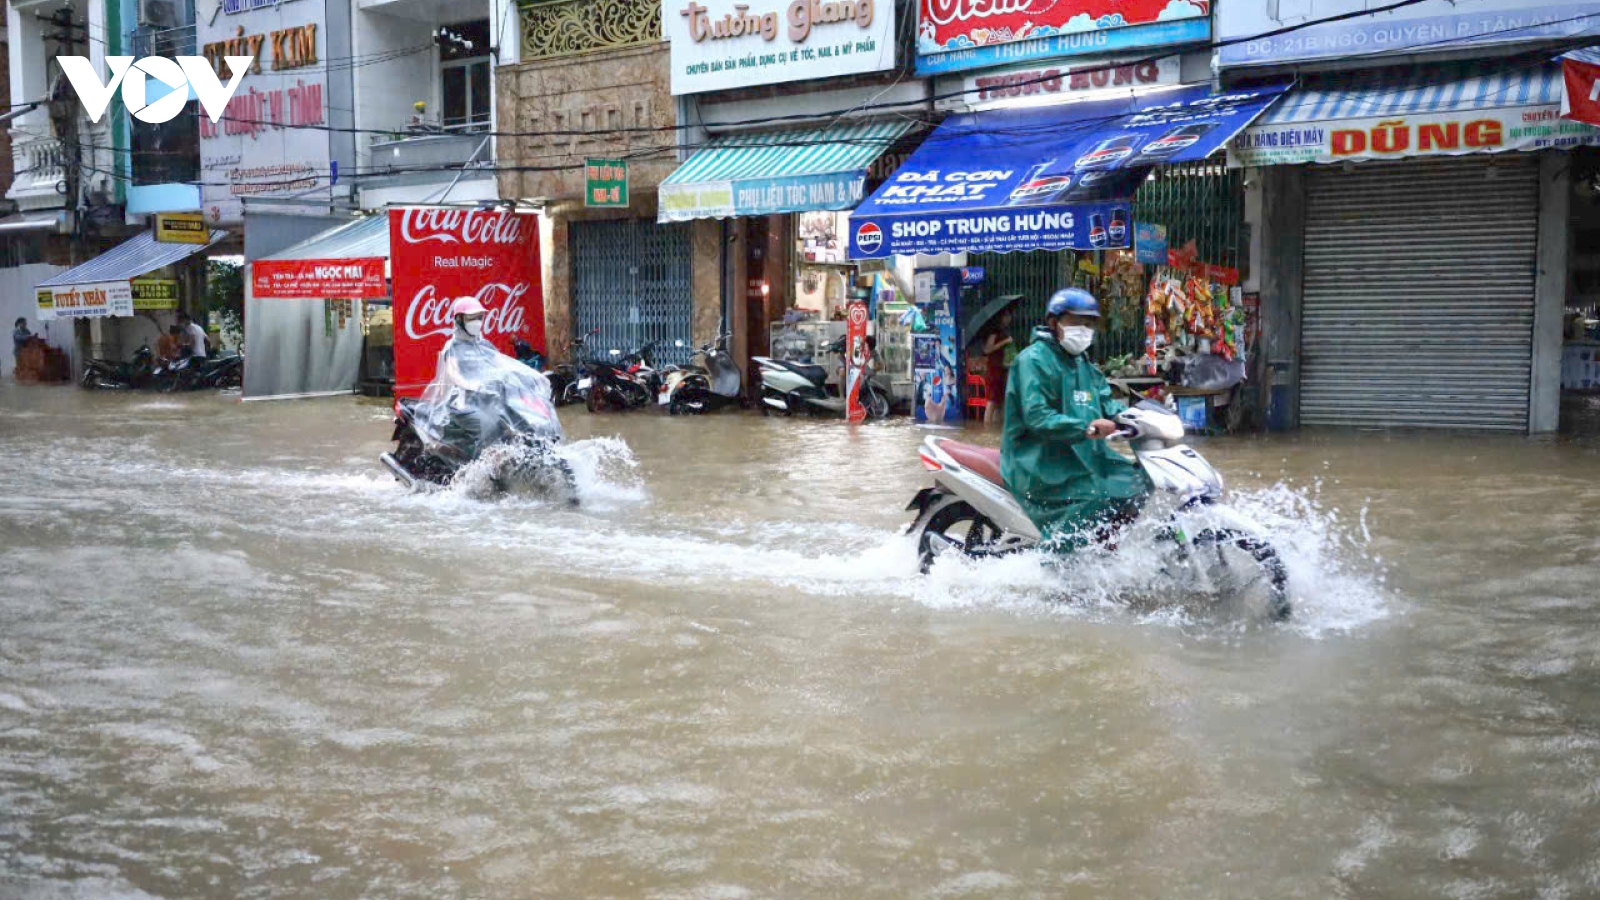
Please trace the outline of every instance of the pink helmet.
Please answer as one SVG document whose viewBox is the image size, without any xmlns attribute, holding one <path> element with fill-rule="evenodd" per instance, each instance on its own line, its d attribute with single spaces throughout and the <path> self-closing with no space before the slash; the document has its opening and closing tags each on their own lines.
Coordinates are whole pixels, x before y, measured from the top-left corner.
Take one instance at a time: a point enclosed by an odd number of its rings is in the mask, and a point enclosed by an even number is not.
<svg viewBox="0 0 1600 900">
<path fill-rule="evenodd" d="M 457 299 L 450 305 L 449 314 L 452 320 L 459 316 L 487 314 L 487 310 L 475 297 L 462 297 Z"/>
</svg>

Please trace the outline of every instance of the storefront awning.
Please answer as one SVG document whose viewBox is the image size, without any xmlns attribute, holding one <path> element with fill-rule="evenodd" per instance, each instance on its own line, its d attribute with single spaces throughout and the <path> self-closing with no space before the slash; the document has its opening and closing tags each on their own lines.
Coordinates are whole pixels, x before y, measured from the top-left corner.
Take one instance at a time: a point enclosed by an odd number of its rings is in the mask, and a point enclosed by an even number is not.
<svg viewBox="0 0 1600 900">
<path fill-rule="evenodd" d="M 156 242 L 153 232 L 147 231 L 86 262 L 42 282 L 35 289 L 40 318 L 127 316 L 135 313 L 132 280 L 155 270 L 181 261 L 212 246 L 226 237 L 227 231 L 213 229 L 206 244 Z"/>
<path fill-rule="evenodd" d="M 0 234 L 32 233 L 50 233 L 63 234 L 68 233 L 67 213 L 63 210 L 26 212 L 0 218 Z"/>
<path fill-rule="evenodd" d="M 146 231 L 94 258 L 40 283 L 39 287 L 63 287 L 112 281 L 127 281 L 162 267 L 178 262 L 204 250 L 225 238 L 228 233 L 223 230 L 213 230 L 207 244 L 177 243 L 161 243 L 156 241 L 153 232 Z"/>
<path fill-rule="evenodd" d="M 1204 86 L 1177 88 L 1121 98 L 1040 108 L 988 110 L 948 118 L 886 183 L 851 215 L 851 257 L 861 259 L 920 253 L 1128 247 L 1132 233 L 1129 199 L 1152 165 L 1203 159 L 1223 146 L 1285 91 L 1287 84 L 1213 94 Z"/>
<path fill-rule="evenodd" d="M 278 252 L 256 260 L 250 264 L 250 281 L 253 297 L 267 299 L 379 298 L 388 296 L 386 265 L 390 252 L 388 214 L 378 214 L 338 225 Z"/>
<path fill-rule="evenodd" d="M 658 221 L 665 222 L 823 210 L 849 210 L 863 199 L 867 166 L 912 127 L 908 121 L 889 121 L 797 130 L 751 132 L 718 136 L 697 152 L 659 186 Z"/>
<path fill-rule="evenodd" d="M 1574 147 L 1600 143 L 1600 129 L 1561 119 L 1562 79 L 1560 64 L 1542 62 L 1495 68 L 1456 66 L 1414 74 L 1381 74 L 1365 77 L 1321 76 L 1300 85 L 1229 146 L 1230 163 L 1239 166 L 1336 162 Z"/>
</svg>

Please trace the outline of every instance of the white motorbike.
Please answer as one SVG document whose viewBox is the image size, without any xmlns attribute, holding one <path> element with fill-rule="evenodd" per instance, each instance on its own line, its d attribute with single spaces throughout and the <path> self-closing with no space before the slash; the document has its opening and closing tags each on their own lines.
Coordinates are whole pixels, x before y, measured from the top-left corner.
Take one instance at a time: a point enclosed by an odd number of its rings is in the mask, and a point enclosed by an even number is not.
<svg viewBox="0 0 1600 900">
<path fill-rule="evenodd" d="M 842 416 L 847 413 L 847 398 L 828 389 L 826 368 L 818 365 L 796 363 L 765 357 L 751 357 L 758 367 L 761 409 L 766 414 L 792 415 L 797 412 Z M 869 366 L 865 371 L 859 396 L 870 420 L 886 419 L 891 413 L 892 400 L 889 391 L 874 378 L 874 368 Z M 845 347 L 845 338 L 839 338 L 828 347 L 832 354 L 843 355 Z M 838 375 L 843 384 L 844 368 L 841 364 Z"/>
<path fill-rule="evenodd" d="M 1113 417 L 1120 430 L 1112 436 L 1127 439 L 1135 458 L 1171 511 L 1158 536 L 1174 551 L 1164 570 L 1184 585 L 1214 599 L 1259 605 L 1270 618 L 1282 621 L 1290 616 L 1287 570 L 1272 547 L 1246 518 L 1217 503 L 1223 492 L 1223 478 L 1195 450 L 1181 442 L 1185 433 L 1180 418 L 1159 405 L 1146 401 Z M 917 513 L 907 532 L 917 534 L 920 569 L 926 573 L 938 556 L 951 553 L 977 558 L 1002 555 L 1036 548 L 1043 537 L 1002 480 L 999 451 L 935 435 L 927 437 L 918 453 L 923 466 L 932 473 L 933 486 L 922 489 L 906 508 Z M 1154 496 L 1146 502 L 1145 515 L 1158 500 Z"/>
</svg>

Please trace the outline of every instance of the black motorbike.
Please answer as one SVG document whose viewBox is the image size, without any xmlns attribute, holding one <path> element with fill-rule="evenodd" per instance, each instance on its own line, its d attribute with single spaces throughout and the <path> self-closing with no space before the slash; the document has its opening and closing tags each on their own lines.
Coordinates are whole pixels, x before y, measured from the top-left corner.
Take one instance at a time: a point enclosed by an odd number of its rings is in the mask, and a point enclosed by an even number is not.
<svg viewBox="0 0 1600 900">
<path fill-rule="evenodd" d="M 595 413 L 607 410 L 627 411 L 646 407 L 653 403 L 659 391 L 660 381 L 653 364 L 653 350 L 660 341 L 649 341 L 632 353 L 624 355 L 618 350 L 612 350 L 610 359 L 595 358 L 589 362 L 592 383 L 586 398 L 589 410 Z"/>
<path fill-rule="evenodd" d="M 233 388 L 242 388 L 244 358 L 239 353 L 199 358 L 189 357 L 165 363 L 156 367 L 151 376 L 150 386 L 164 392 Z"/>
<path fill-rule="evenodd" d="M 156 369 L 152 352 L 148 345 L 141 345 L 135 353 L 133 359 L 127 362 L 102 359 L 91 359 L 85 365 L 80 380 L 81 386 L 87 389 L 101 389 L 122 390 L 148 387 L 151 383 Z"/>
<path fill-rule="evenodd" d="M 558 407 L 586 401 L 590 385 L 587 381 L 590 375 L 589 366 L 583 356 L 587 352 L 586 339 L 599 333 L 599 329 L 593 329 L 585 335 L 577 336 L 567 345 L 567 356 L 574 363 L 551 366 L 532 366 L 537 370 L 541 371 L 550 382 L 554 402 Z"/>
<path fill-rule="evenodd" d="M 420 399 L 402 398 L 395 402 L 394 452 L 381 454 L 380 460 L 401 483 L 414 490 L 450 485 L 475 465 L 490 493 L 531 495 L 578 505 L 577 483 L 569 463 L 556 452 L 564 437 L 543 376 L 493 349 L 486 341 L 451 349 L 438 374 Z"/>
</svg>

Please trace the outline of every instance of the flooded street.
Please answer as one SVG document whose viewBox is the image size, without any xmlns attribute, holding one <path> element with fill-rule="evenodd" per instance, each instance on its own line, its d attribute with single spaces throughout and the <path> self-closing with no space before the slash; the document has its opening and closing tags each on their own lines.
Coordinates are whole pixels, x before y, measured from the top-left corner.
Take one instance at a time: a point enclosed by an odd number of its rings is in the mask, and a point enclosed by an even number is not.
<svg viewBox="0 0 1600 900">
<path fill-rule="evenodd" d="M 1071 591 L 1028 557 L 941 566 L 919 578 L 903 507 L 926 478 L 914 455 L 921 430 L 729 415 L 692 419 L 563 411 L 586 508 L 404 494 L 375 461 L 391 431 L 387 403 L 346 399 L 248 404 L 214 396 L 111 395 L 2 384 L 0 405 L 0 898 L 333 898 L 1334 897 L 1580 898 L 1600 896 L 1600 533 L 1600 444 L 1557 438 L 1331 435 L 1199 441 L 1244 510 L 1265 522 L 1288 563 L 1296 616 L 1284 627 L 1215 626 L 1169 610 L 1133 612 L 1093 592 Z"/>
</svg>

